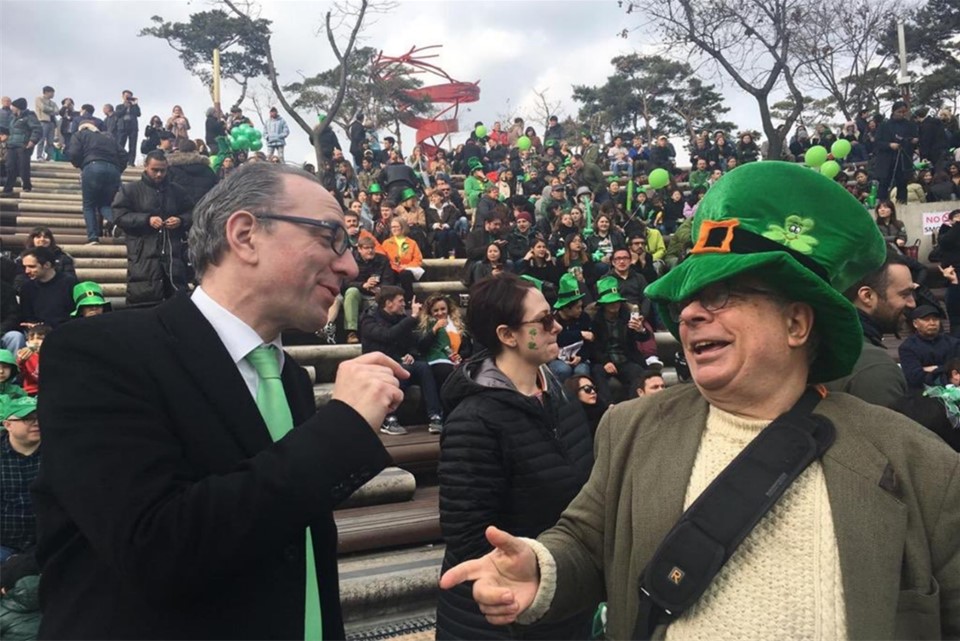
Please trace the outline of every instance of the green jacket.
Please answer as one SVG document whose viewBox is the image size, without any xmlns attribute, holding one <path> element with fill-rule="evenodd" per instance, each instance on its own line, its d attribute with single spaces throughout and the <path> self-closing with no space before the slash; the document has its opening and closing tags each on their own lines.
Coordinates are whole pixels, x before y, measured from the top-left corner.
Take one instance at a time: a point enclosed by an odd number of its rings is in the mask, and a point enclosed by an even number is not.
<svg viewBox="0 0 960 641">
<path fill-rule="evenodd" d="M 483 193 L 485 182 L 478 179 L 475 176 L 471 175 L 466 177 L 464 184 L 464 190 L 468 208 L 476 208 L 479 199 Z"/>
<path fill-rule="evenodd" d="M 27 110 L 22 110 L 18 116 L 14 116 L 11 122 L 9 137 L 7 141 L 8 148 L 16 148 L 25 147 L 28 142 L 32 142 L 35 144 L 40 140 L 42 133 L 42 127 L 34 112 Z"/>
<path fill-rule="evenodd" d="M 687 219 L 679 226 L 671 237 L 669 244 L 664 255 L 667 258 L 674 258 L 679 261 L 683 259 L 692 247 L 692 219 Z"/>
<path fill-rule="evenodd" d="M 889 352 L 882 347 L 874 345 L 865 339 L 862 351 L 849 376 L 827 383 L 826 387 L 831 391 L 848 393 L 869 403 L 888 408 L 907 394 L 908 390 L 906 379 L 900 367 Z"/>
<path fill-rule="evenodd" d="M 41 616 L 39 601 L 39 585 L 40 577 L 36 575 L 22 577 L 8 594 L 0 598 L 0 637 L 5 641 L 31 641 L 37 639 Z"/>
<path fill-rule="evenodd" d="M 834 422 L 837 438 L 822 460 L 840 560 L 849 639 L 935 639 L 960 637 L 960 456 L 933 434 L 901 415 L 838 392 L 821 401 L 815 411 Z M 595 465 L 589 481 L 567 508 L 557 525 L 538 537 L 556 561 L 556 589 L 543 622 L 562 617 L 588 603 L 607 600 L 609 638 L 629 639 L 637 615 L 639 575 L 664 537 L 679 519 L 709 407 L 694 385 L 680 385 L 657 395 L 617 404 L 606 413 L 595 436 Z M 654 637 L 662 638 L 662 625 Z"/>
<path fill-rule="evenodd" d="M 606 183 L 603 172 L 599 166 L 593 163 L 584 161 L 584 165 L 581 171 L 578 182 L 587 185 L 595 195 L 601 193 L 605 188 Z"/>
<path fill-rule="evenodd" d="M 706 170 L 701 171 L 695 170 L 689 174 L 689 178 L 688 180 L 690 189 L 694 190 L 701 186 L 706 190 L 709 186 L 710 171 Z"/>
</svg>

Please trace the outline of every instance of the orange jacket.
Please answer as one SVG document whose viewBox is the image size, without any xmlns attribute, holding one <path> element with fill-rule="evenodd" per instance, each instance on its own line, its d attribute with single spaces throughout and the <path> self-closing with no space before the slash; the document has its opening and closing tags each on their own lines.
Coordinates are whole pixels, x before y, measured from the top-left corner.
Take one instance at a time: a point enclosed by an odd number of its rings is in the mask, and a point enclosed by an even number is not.
<svg viewBox="0 0 960 641">
<path fill-rule="evenodd" d="M 390 260 L 391 267 L 398 272 L 402 271 L 408 267 L 421 267 L 423 262 L 422 254 L 417 242 L 408 237 L 399 238 L 390 236 L 382 244 L 383 249 Z"/>
</svg>

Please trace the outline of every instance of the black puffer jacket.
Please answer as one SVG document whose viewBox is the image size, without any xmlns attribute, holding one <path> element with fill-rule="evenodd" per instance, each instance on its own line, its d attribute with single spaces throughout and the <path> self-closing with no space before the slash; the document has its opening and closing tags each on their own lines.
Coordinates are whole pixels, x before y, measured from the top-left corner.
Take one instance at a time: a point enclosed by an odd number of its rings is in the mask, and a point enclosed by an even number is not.
<svg viewBox="0 0 960 641">
<path fill-rule="evenodd" d="M 389 314 L 377 307 L 372 307 L 365 312 L 360 320 L 360 336 L 363 353 L 382 352 L 399 363 L 404 355 L 415 353 L 416 337 L 417 318 L 403 314 Z"/>
<path fill-rule="evenodd" d="M 128 263 L 126 301 L 128 306 L 142 306 L 158 304 L 164 300 L 164 278 L 168 279 L 175 289 L 184 289 L 189 279 L 185 257 L 187 233 L 192 222 L 193 203 L 181 187 L 171 184 L 167 178 L 158 185 L 143 176 L 139 182 L 122 186 L 113 203 L 116 224 L 125 232 Z M 153 229 L 148 222 L 153 215 L 165 219 L 174 215 L 182 220 L 180 226 L 174 229 Z"/>
<path fill-rule="evenodd" d="M 169 166 L 169 178 L 172 183 L 181 186 L 195 205 L 205 194 L 217 184 L 218 178 L 215 172 L 211 169 L 208 157 L 196 152 L 178 152 L 167 155 Z"/>
<path fill-rule="evenodd" d="M 483 533 L 490 524 L 518 536 L 534 537 L 555 524 L 559 516 L 587 480 L 593 465 L 592 440 L 586 418 L 577 399 L 568 399 L 555 379 L 547 373 L 548 389 L 541 401 L 521 395 L 487 355 L 481 354 L 453 372 L 442 391 L 447 420 L 442 434 L 439 469 L 441 526 L 446 545 L 443 570 L 492 551 Z M 595 604 L 584 603 L 584 610 L 559 623 L 518 629 L 489 625 L 471 596 L 472 585 L 464 584 L 439 595 L 436 639 L 497 639 L 516 638 L 547 639 L 586 639 Z"/>
</svg>

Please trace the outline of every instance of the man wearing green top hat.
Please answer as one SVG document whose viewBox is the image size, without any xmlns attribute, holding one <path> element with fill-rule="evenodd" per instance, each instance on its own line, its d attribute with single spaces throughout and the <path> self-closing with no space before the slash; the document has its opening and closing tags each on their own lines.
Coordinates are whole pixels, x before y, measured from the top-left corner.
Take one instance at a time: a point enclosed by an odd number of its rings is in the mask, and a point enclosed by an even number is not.
<svg viewBox="0 0 960 641">
<path fill-rule="evenodd" d="M 960 464 L 957 454 L 905 417 L 845 394 L 807 387 L 849 373 L 863 345 L 856 311 L 840 292 L 884 261 L 884 243 L 869 215 L 843 187 L 804 166 L 771 161 L 744 165 L 725 176 L 704 198 L 694 218 L 694 247 L 689 258 L 646 290 L 683 348 L 695 384 L 675 386 L 659 394 L 619 405 L 607 412 L 595 436 L 596 460 L 591 478 L 554 527 L 532 542 L 489 527 L 486 536 L 496 551 L 452 569 L 441 578 L 441 589 L 472 579 L 474 597 L 492 623 L 549 621 L 603 598 L 607 600 L 605 633 L 609 638 L 820 639 L 953 638 L 960 635 Z M 776 478 L 783 457 L 765 459 L 772 484 L 765 493 L 744 484 L 736 496 L 774 497 L 762 510 L 721 509 L 734 501 L 714 502 L 714 521 L 693 526 L 700 532 L 737 528 L 722 535 L 733 545 L 713 552 L 710 568 L 686 554 L 662 558 L 643 572 L 675 524 L 719 474 L 756 439 L 762 447 L 786 429 L 783 422 L 767 431 L 768 424 L 793 409 L 819 427 L 803 432 L 804 463 Z M 667 613 L 645 590 L 650 585 L 701 586 L 699 575 L 709 580 L 684 603 Z"/>
<path fill-rule="evenodd" d="M 84 281 L 74 286 L 73 291 L 73 297 L 76 308 L 71 314 L 72 317 L 86 317 L 95 316 L 111 310 L 111 304 L 104 299 L 102 289 L 96 282 L 90 281 Z"/>
<path fill-rule="evenodd" d="M 469 159 L 468 164 L 469 174 L 464 181 L 464 193 L 466 200 L 467 207 L 471 208 L 475 208 L 484 190 L 484 186 L 487 182 L 482 161 L 481 159 L 475 157 Z"/>
</svg>

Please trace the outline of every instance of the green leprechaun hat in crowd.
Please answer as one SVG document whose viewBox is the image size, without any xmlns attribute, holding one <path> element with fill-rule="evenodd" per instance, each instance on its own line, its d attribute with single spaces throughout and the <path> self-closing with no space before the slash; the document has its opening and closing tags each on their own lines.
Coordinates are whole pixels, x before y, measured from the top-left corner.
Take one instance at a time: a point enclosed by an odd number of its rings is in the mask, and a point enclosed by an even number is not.
<svg viewBox="0 0 960 641">
<path fill-rule="evenodd" d="M 838 183 L 801 165 L 776 161 L 766 161 L 740 166 L 719 180 L 705 195 L 693 220 L 693 248 L 688 258 L 644 291 L 657 305 L 660 316 L 673 335 L 679 338 L 678 326 L 669 313 L 669 304 L 685 301 L 708 285 L 748 272 L 756 272 L 789 299 L 809 303 L 815 311 L 815 327 L 820 337 L 820 346 L 810 371 L 809 382 L 816 383 L 833 380 L 849 374 L 862 351 L 862 329 L 855 307 L 841 294 L 868 273 L 880 267 L 885 262 L 886 246 L 874 221 L 861 204 Z"/>
<path fill-rule="evenodd" d="M 553 307 L 558 310 L 586 297 L 580 290 L 579 282 L 574 274 L 566 273 L 561 276 L 559 281 L 558 292 L 558 297 Z"/>
<path fill-rule="evenodd" d="M 81 307 L 88 306 L 102 306 L 109 310 L 111 305 L 104 298 L 101 286 L 95 282 L 91 281 L 85 281 L 76 284 L 73 289 L 73 297 L 75 305 L 75 309 L 70 316 L 77 316 L 80 312 Z"/>
</svg>

